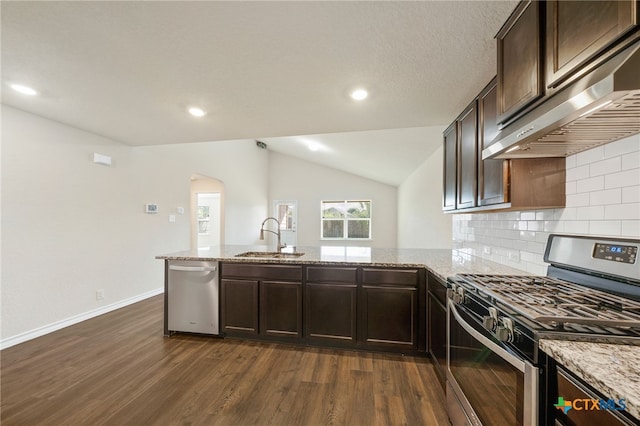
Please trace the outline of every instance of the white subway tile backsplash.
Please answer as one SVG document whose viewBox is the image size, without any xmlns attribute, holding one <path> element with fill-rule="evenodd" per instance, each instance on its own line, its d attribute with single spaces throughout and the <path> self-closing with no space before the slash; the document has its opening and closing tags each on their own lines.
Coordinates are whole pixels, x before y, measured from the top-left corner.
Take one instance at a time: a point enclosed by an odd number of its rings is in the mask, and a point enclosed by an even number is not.
<svg viewBox="0 0 640 426">
<path fill-rule="evenodd" d="M 532 231 L 542 231 L 544 228 L 544 222 L 542 221 L 528 221 L 527 224 L 527 230 Z"/>
<path fill-rule="evenodd" d="M 520 231 L 519 236 L 519 241 L 521 241 L 525 243 L 528 241 L 535 241 L 535 232 L 531 231 Z M 524 247 L 520 246 L 518 247 L 522 248 Z"/>
<path fill-rule="evenodd" d="M 605 214 L 604 218 L 608 220 L 616 219 L 621 220 L 630 220 L 637 219 L 640 214 L 640 203 L 628 203 L 626 204 L 616 204 L 604 206 L 605 208 Z"/>
<path fill-rule="evenodd" d="M 535 215 L 535 220 L 539 221 L 550 220 L 554 218 L 554 210 L 550 209 L 551 210 L 547 210 L 537 211 Z"/>
<path fill-rule="evenodd" d="M 560 233 L 564 232 L 564 222 L 560 221 L 545 221 L 544 224 L 543 229 L 545 232 L 554 233 Z"/>
<path fill-rule="evenodd" d="M 535 211 L 525 211 L 527 212 L 522 212 L 520 215 L 520 220 L 525 221 L 535 220 L 536 216 L 536 215 Z"/>
<path fill-rule="evenodd" d="M 576 193 L 580 193 L 589 192 L 603 190 L 604 186 L 605 176 L 595 176 L 597 177 L 588 178 L 577 181 Z"/>
<path fill-rule="evenodd" d="M 544 254 L 545 246 L 545 244 L 536 242 L 529 242 L 526 247 L 526 251 L 529 252 L 541 255 Z"/>
<path fill-rule="evenodd" d="M 549 234 L 556 233 L 640 238 L 640 134 L 621 141 L 614 142 L 586 152 L 571 156 L 566 159 L 566 208 L 531 211 L 453 215 L 454 247 L 464 248 L 466 253 L 479 256 L 535 274 L 544 275 L 547 267 L 542 258 Z M 485 247 L 489 248 L 490 254 L 484 254 Z"/>
<path fill-rule="evenodd" d="M 589 234 L 595 235 L 610 236 L 621 236 L 621 221 L 592 221 L 590 223 Z"/>
<path fill-rule="evenodd" d="M 636 151 L 622 156 L 621 159 L 621 170 L 626 170 L 631 169 L 638 168 L 640 164 L 640 151 Z"/>
<path fill-rule="evenodd" d="M 590 197 L 588 192 L 583 192 L 585 193 L 580 193 L 576 194 L 566 195 L 566 207 L 582 207 L 590 205 Z"/>
<path fill-rule="evenodd" d="M 577 221 L 570 221 L 565 223 L 565 232 L 572 234 L 588 234 L 589 226 L 589 221 L 581 221 L 575 220 Z"/>
<path fill-rule="evenodd" d="M 567 207 L 563 209 L 556 209 L 554 212 L 554 218 L 557 220 L 563 221 L 576 220 L 577 216 L 577 208 Z"/>
<path fill-rule="evenodd" d="M 578 166 L 592 163 L 603 160 L 605 157 L 604 146 L 600 146 L 577 154 L 576 155 L 576 161 Z"/>
<path fill-rule="evenodd" d="M 635 186 L 631 187 L 622 188 L 621 193 L 621 203 L 635 203 L 640 202 L 640 186 Z"/>
<path fill-rule="evenodd" d="M 595 162 L 590 164 L 590 176 L 599 176 L 609 174 L 613 172 L 617 172 L 621 170 L 621 157 L 615 157 L 604 160 Z"/>
<path fill-rule="evenodd" d="M 609 204 L 618 204 L 622 202 L 622 196 L 623 190 L 620 188 L 616 188 L 614 189 L 590 192 L 590 206 L 601 206 Z"/>
<path fill-rule="evenodd" d="M 627 221 L 623 220 L 621 223 L 621 236 L 626 237 L 632 237 L 636 238 L 640 237 L 640 221 L 635 220 L 631 220 Z"/>
<path fill-rule="evenodd" d="M 581 208 L 577 210 L 577 220 L 603 220 L 605 217 L 605 206 L 600 205 L 598 206 L 593 206 Z"/>
<path fill-rule="evenodd" d="M 640 184 L 640 168 L 623 171 L 605 176 L 605 189 L 622 187 L 635 186 Z"/>
<path fill-rule="evenodd" d="M 608 158 L 616 156 L 621 156 L 625 154 L 640 151 L 640 135 L 636 135 L 631 137 L 611 143 L 607 144 L 603 146 L 605 153 L 605 157 Z"/>
<path fill-rule="evenodd" d="M 589 164 L 573 168 L 566 168 L 566 181 L 568 182 L 575 181 L 588 178 L 590 176 Z"/>
</svg>

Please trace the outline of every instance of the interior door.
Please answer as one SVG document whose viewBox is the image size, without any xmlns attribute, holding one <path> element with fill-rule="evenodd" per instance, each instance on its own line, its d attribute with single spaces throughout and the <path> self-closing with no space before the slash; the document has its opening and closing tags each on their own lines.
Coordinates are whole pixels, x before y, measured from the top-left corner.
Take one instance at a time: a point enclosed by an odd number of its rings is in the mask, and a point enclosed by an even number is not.
<svg viewBox="0 0 640 426">
<path fill-rule="evenodd" d="M 221 244 L 220 229 L 221 210 L 220 193 L 201 192 L 197 193 L 196 202 L 197 203 L 195 211 L 197 228 L 197 249 L 207 249 Z"/>
<path fill-rule="evenodd" d="M 281 242 L 289 247 L 293 247 L 297 246 L 297 237 L 296 233 L 297 225 L 297 201 L 293 200 L 275 200 L 273 207 L 273 215 L 277 218 L 280 223 Z"/>
</svg>

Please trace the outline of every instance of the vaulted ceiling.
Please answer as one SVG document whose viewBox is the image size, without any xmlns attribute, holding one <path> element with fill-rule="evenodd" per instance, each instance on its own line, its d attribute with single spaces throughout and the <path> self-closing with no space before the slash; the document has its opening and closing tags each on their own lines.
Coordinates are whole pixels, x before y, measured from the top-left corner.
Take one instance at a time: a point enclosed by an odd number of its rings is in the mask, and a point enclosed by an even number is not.
<svg viewBox="0 0 640 426">
<path fill-rule="evenodd" d="M 362 158 L 358 143 L 368 147 L 362 168 L 365 172 L 384 160 L 390 170 L 397 165 L 397 173 L 377 178 L 394 185 L 416 164 L 416 155 L 425 157 L 434 149 L 423 139 L 431 127 L 447 125 L 495 74 L 496 60 L 494 36 L 516 3 L 512 1 L 381 1 L 291 1 L 287 2 L 203 1 L 70 1 L 52 2 L 2 1 L 2 103 L 135 146 L 244 139 L 266 139 L 271 149 L 314 161 L 317 151 L 288 149 L 287 137 L 303 135 L 335 148 L 344 156 L 355 150 Z M 28 84 L 40 94 L 28 98 L 7 88 L 12 83 Z M 369 98 L 356 103 L 348 94 L 357 87 L 367 88 Z M 199 119 L 186 113 L 189 106 L 198 106 L 208 113 Z M 332 166 L 353 171 L 354 162 L 343 158 Z"/>
</svg>

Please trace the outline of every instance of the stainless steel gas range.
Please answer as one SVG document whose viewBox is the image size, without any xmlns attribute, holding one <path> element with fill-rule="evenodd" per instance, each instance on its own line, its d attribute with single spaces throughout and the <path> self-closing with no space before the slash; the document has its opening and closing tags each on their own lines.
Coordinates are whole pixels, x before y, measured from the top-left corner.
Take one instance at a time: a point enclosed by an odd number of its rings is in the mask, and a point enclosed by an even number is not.
<svg viewBox="0 0 640 426">
<path fill-rule="evenodd" d="M 544 259 L 549 264 L 547 276 L 486 275 L 460 274 L 449 279 L 448 312 L 447 398 L 450 417 L 453 425 L 532 425 L 565 424 L 560 411 L 554 408 L 553 403 L 557 393 L 556 366 L 539 348 L 539 339 L 564 339 L 635 345 L 640 345 L 640 240 L 554 235 L 549 236 Z M 610 411 L 618 422 L 633 424 L 636 420 L 627 417 L 622 409 Z"/>
</svg>

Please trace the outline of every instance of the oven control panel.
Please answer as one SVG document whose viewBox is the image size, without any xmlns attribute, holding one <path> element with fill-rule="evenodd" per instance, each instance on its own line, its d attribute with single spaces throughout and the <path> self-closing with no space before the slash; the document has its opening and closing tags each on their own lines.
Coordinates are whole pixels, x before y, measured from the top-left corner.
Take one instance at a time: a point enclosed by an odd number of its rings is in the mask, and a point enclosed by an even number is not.
<svg viewBox="0 0 640 426">
<path fill-rule="evenodd" d="M 631 264 L 635 264 L 638 253 L 638 246 L 598 243 L 597 242 L 594 246 L 593 258 Z"/>
</svg>

